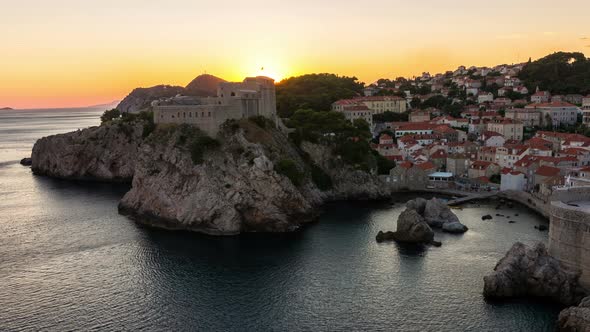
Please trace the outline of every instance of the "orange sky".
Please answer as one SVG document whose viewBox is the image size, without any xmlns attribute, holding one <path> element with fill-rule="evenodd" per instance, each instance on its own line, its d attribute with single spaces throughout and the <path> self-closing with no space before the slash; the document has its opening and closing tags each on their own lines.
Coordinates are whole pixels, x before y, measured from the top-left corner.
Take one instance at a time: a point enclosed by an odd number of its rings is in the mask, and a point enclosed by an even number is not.
<svg viewBox="0 0 590 332">
<path fill-rule="evenodd" d="M 328 72 L 356 76 L 366 83 L 382 77 L 410 76 L 426 71 L 433 73 L 455 68 L 459 65 L 491 65 L 524 61 L 530 57 L 537 58 L 557 50 L 578 51 L 590 54 L 590 25 L 587 21 L 590 0 L 561 1 L 535 0 L 498 0 L 484 4 L 463 0 L 417 0 L 413 1 L 379 0 L 368 2 L 343 0 L 251 1 L 227 0 L 223 2 L 178 0 L 164 2 L 151 0 L 123 0 L 83 1 L 75 0 L 29 1 L 3 3 L 3 18 L 0 22 L 0 107 L 28 108 L 81 106 L 105 103 L 122 98 L 135 87 L 146 87 L 162 83 L 184 85 L 197 75 L 206 72 L 230 80 L 241 80 L 244 76 L 260 74 L 260 67 L 266 68 L 263 74 L 277 78 L 313 72 Z"/>
</svg>

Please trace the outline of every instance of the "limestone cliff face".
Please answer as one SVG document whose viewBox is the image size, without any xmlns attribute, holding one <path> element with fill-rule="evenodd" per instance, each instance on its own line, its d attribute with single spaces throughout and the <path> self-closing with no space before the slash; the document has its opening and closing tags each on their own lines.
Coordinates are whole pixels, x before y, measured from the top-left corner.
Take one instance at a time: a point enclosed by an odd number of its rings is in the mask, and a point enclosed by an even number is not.
<svg viewBox="0 0 590 332">
<path fill-rule="evenodd" d="M 130 182 L 134 173 L 138 149 L 142 141 L 143 123 L 136 122 L 134 123 L 119 123 L 90 128 L 73 132 L 45 137 L 35 143 L 32 153 L 32 169 L 35 174 L 67 179 L 80 180 L 126 182 Z"/>
<path fill-rule="evenodd" d="M 188 148 L 177 142 L 182 141 L 179 131 L 154 137 L 143 145 L 138 160 L 132 188 L 124 197 L 119 206 L 121 213 L 128 215 L 137 221 L 155 226 L 173 229 L 185 229 L 211 234 L 220 234 L 229 235 L 247 231 L 264 231 L 281 232 L 295 230 L 302 224 L 313 219 L 315 202 L 313 197 L 306 197 L 286 177 L 276 173 L 271 158 L 272 152 L 260 144 L 253 143 L 247 140 L 242 130 L 225 138 L 221 147 L 212 151 L 206 151 L 202 163 L 195 163 Z"/>
<path fill-rule="evenodd" d="M 179 126 L 162 126 L 144 139 L 142 123 L 126 125 L 112 123 L 62 135 L 51 136 L 37 141 L 33 151 L 33 169 L 36 174 L 72 179 L 112 181 L 132 181 L 132 187 L 119 204 L 119 212 L 141 223 L 163 228 L 188 230 L 219 235 L 230 235 L 245 232 L 283 232 L 295 230 L 317 217 L 317 207 L 326 201 L 346 199 L 376 199 L 385 197 L 389 194 L 376 176 L 353 168 L 338 160 L 327 147 L 308 143 L 302 144 L 303 152 L 271 124 L 261 125 L 245 119 L 222 130 L 216 141 L 206 137 L 196 129 L 187 125 Z M 316 166 L 331 179 L 333 187 L 320 190 L 314 181 L 311 169 Z M 297 177 L 276 169 L 277 165 L 287 160 Z"/>
<path fill-rule="evenodd" d="M 301 143 L 301 149 L 308 154 L 311 160 L 329 175 L 333 183 L 333 188 L 323 193 L 323 197 L 328 200 L 367 199 L 381 199 L 391 194 L 381 180 L 376 176 L 363 171 L 354 169 L 352 166 L 346 164 L 333 154 L 330 148 L 326 146 L 307 142 Z"/>
</svg>

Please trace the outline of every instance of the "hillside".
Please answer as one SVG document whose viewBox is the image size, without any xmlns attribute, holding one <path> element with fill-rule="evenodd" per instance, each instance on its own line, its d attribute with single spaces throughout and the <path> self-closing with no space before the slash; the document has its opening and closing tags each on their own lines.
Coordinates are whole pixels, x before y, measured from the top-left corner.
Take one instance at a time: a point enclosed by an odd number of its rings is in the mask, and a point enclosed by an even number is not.
<svg viewBox="0 0 590 332">
<path fill-rule="evenodd" d="M 590 94 L 590 59 L 586 58 L 584 54 L 580 53 L 558 52 L 526 64 L 523 69 L 519 74 L 519 78 L 523 80 L 529 91 L 534 91 L 537 86 L 542 90 L 547 90 L 554 94 Z"/>
<path fill-rule="evenodd" d="M 207 74 L 203 74 L 198 76 L 189 83 L 185 88 L 185 94 L 191 96 L 207 97 L 208 96 L 216 96 L 218 84 L 226 81 L 218 77 L 211 75 Z"/>
</svg>

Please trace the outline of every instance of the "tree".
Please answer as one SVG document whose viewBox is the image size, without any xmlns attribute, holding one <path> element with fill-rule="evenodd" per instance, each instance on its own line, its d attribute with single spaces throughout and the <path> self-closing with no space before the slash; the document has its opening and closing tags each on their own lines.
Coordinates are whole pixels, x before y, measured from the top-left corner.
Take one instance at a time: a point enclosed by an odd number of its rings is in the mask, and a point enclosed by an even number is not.
<svg viewBox="0 0 590 332">
<path fill-rule="evenodd" d="M 101 123 L 105 123 L 121 117 L 121 112 L 117 109 L 110 109 L 112 110 L 107 110 L 101 115 L 100 120 L 101 118 Z"/>
<path fill-rule="evenodd" d="M 364 87 L 364 83 L 358 81 L 356 77 L 338 76 L 334 74 L 322 74 L 311 74 L 288 78 L 276 84 L 277 113 L 282 117 L 290 117 L 297 109 L 312 109 L 320 111 L 327 111 L 331 109 L 331 104 L 337 100 L 351 98 L 362 93 Z"/>
<path fill-rule="evenodd" d="M 573 94 L 577 93 L 584 94 L 590 93 L 590 59 L 587 59 L 583 53 L 573 52 L 557 52 L 538 60 L 527 63 L 518 75 L 531 92 L 538 86 L 541 90 L 547 90 L 555 94 Z"/>
</svg>

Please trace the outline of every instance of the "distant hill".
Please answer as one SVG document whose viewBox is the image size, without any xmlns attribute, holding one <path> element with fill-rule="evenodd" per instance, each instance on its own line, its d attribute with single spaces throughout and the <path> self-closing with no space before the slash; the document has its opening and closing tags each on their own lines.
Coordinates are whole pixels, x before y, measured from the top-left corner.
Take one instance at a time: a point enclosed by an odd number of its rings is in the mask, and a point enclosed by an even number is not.
<svg viewBox="0 0 590 332">
<path fill-rule="evenodd" d="M 98 108 L 111 109 L 116 107 L 120 102 L 119 100 L 116 100 L 109 103 L 101 104 L 87 106 L 84 108 Z"/>
<path fill-rule="evenodd" d="M 571 52 L 557 52 L 537 60 L 527 63 L 519 74 L 519 78 L 523 80 L 529 91 L 534 91 L 537 86 L 542 90 L 550 91 L 553 94 L 590 94 L 590 59 L 586 58 L 583 53 Z"/>
<path fill-rule="evenodd" d="M 4 108 L 0 108 L 0 110 L 15 110 L 13 108 L 9 107 L 2 107 Z"/>
<path fill-rule="evenodd" d="M 220 82 L 226 81 L 213 75 L 203 74 L 198 76 L 185 87 L 179 86 L 163 85 L 159 85 L 148 88 L 136 88 L 118 104 L 116 108 L 122 112 L 128 112 L 135 113 L 144 110 L 150 110 L 152 101 L 162 98 L 167 98 L 175 96 L 179 94 L 183 95 L 204 97 L 209 96 L 216 96 L 217 92 L 217 87 Z"/>
<path fill-rule="evenodd" d="M 140 111 L 149 109 L 151 106 L 151 102 L 160 98 L 166 98 L 175 96 L 179 94 L 184 94 L 186 88 L 179 86 L 163 85 L 159 85 L 148 88 L 136 88 L 117 105 L 117 109 L 122 112 L 126 112 L 135 113 Z"/>
<path fill-rule="evenodd" d="M 218 77 L 211 75 L 207 74 L 203 74 L 198 76 L 187 85 L 185 95 L 205 97 L 208 96 L 216 96 L 219 83 L 226 81 Z"/>
</svg>

